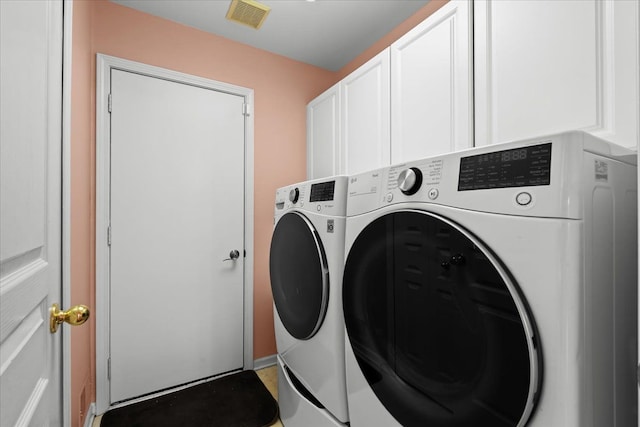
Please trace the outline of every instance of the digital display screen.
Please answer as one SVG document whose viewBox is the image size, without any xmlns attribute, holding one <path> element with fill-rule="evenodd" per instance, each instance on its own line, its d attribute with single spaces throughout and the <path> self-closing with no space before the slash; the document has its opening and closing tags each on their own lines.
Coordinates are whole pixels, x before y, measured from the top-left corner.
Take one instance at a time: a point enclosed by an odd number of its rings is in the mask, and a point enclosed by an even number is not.
<svg viewBox="0 0 640 427">
<path fill-rule="evenodd" d="M 310 202 L 333 201 L 334 197 L 335 181 L 331 181 L 323 183 L 312 184 L 311 189 Z"/>
<path fill-rule="evenodd" d="M 464 157 L 460 159 L 460 169 L 458 191 L 514 187 L 550 185 L 551 157 L 551 143 Z"/>
</svg>

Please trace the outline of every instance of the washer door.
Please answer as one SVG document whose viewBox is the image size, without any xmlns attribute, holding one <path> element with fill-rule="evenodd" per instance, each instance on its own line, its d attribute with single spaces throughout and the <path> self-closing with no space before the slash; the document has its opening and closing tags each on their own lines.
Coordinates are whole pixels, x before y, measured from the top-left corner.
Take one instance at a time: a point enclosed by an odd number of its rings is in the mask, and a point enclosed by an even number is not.
<svg viewBox="0 0 640 427">
<path fill-rule="evenodd" d="M 532 413 L 541 379 L 541 358 L 532 320 L 515 284 L 489 250 L 464 229 L 443 217 L 423 211 L 400 211 L 380 217 L 365 228 L 354 242 L 346 262 L 343 285 L 343 306 L 348 337 L 360 369 L 381 403 L 404 426 L 523 426 Z"/>
<path fill-rule="evenodd" d="M 270 275 L 273 297 L 278 315 L 289 334 L 298 339 L 305 340 L 313 337 L 323 322 L 327 309 L 329 286 L 329 276 L 326 255 L 318 233 L 309 220 L 298 212 L 291 212 L 282 216 L 275 227 L 270 248 Z"/>
</svg>

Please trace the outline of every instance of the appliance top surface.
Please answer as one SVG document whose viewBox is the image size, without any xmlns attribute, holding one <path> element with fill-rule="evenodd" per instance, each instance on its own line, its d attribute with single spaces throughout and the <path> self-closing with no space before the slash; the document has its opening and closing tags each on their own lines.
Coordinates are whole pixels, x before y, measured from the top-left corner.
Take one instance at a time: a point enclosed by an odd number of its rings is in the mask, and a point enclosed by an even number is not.
<svg viewBox="0 0 640 427">
<path fill-rule="evenodd" d="M 573 131 L 564 133 L 470 149 L 403 163 L 351 176 L 349 180 L 347 203 L 347 216 L 354 216 L 399 203 L 431 203 L 475 211 L 529 217 L 582 219 L 585 193 L 598 186 L 612 187 L 621 170 L 635 169 L 636 152 L 609 143 L 582 131 Z"/>
</svg>

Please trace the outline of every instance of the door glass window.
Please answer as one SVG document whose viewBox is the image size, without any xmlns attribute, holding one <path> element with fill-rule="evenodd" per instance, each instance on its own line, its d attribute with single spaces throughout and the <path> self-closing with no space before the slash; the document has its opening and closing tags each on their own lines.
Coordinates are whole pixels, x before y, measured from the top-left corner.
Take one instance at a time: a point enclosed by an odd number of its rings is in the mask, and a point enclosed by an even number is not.
<svg viewBox="0 0 640 427">
<path fill-rule="evenodd" d="M 536 389 L 531 384 L 539 384 L 537 362 L 540 358 L 531 354 L 534 345 L 527 329 L 534 329 L 527 316 L 523 319 L 514 298 L 521 300 L 509 287 L 486 249 L 456 225 L 435 215 L 417 211 L 402 211 L 381 217 L 366 227 L 353 244 L 346 262 L 343 287 L 343 304 L 348 337 L 361 370 L 381 403 L 403 426 L 520 426 L 530 414 Z"/>
<path fill-rule="evenodd" d="M 277 312 L 284 326 L 291 335 L 298 339 L 309 339 L 314 335 L 321 325 L 325 315 L 328 298 L 328 282 L 329 278 L 325 252 L 318 234 L 309 221 L 302 215 L 292 212 L 281 217 L 275 228 L 272 239 L 270 253 L 270 275 L 273 296 Z"/>
</svg>

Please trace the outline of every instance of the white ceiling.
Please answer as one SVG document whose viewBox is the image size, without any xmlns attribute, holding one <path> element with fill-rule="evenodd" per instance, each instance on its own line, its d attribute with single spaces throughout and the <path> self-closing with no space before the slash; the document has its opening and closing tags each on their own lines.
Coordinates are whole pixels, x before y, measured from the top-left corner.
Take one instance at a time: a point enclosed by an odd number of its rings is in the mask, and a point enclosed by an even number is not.
<svg viewBox="0 0 640 427">
<path fill-rule="evenodd" d="M 426 4 L 429 0 L 319 0 L 315 1 L 297 0 L 264 0 L 260 2 L 273 8 L 259 30 L 224 19 L 231 0 L 110 0 L 116 3 L 208 32 L 332 71 L 337 71 Z"/>
</svg>

